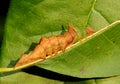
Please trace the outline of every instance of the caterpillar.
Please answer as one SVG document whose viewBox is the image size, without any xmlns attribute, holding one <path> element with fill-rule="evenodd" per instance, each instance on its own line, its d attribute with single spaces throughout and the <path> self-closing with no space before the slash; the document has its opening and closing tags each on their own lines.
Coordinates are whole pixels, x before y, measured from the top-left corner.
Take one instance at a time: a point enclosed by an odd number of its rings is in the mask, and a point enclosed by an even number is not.
<svg viewBox="0 0 120 84">
<path fill-rule="evenodd" d="M 45 60 L 47 56 L 57 55 L 55 54 L 59 53 L 57 52 L 61 50 L 63 53 L 67 47 L 72 44 L 76 42 L 75 41 L 77 37 L 77 33 L 75 29 L 74 29 L 70 23 L 68 23 L 68 31 L 61 35 L 48 37 L 49 38 L 42 37 L 40 40 L 40 41 L 36 47 L 31 52 L 27 54 L 23 54 L 19 60 L 15 65 L 14 68 L 19 66 L 23 66 L 22 65 L 30 63 L 35 61 L 39 59 L 41 59 Z M 92 29 L 93 28 L 87 27 L 86 30 L 87 36 L 91 35 L 96 32 Z"/>
<path fill-rule="evenodd" d="M 45 60 L 47 56 L 51 56 L 52 54 L 56 55 L 58 52 L 58 51 L 62 50 L 60 51 L 64 52 L 66 48 L 67 47 L 75 42 L 75 41 L 77 37 L 77 33 L 75 29 L 74 29 L 70 23 L 68 23 L 68 31 L 61 35 L 48 37 L 49 38 L 42 37 L 40 40 L 40 41 L 36 47 L 31 52 L 27 54 L 23 54 L 16 64 L 15 65 L 14 67 L 22 66 L 22 65 L 30 63 L 35 61 L 39 59 L 43 59 Z"/>
</svg>

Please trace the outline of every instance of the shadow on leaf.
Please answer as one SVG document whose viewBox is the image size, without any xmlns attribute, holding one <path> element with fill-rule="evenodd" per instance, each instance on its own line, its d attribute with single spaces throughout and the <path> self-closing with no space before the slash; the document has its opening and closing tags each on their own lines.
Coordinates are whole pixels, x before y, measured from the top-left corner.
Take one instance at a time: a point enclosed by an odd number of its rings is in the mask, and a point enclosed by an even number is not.
<svg viewBox="0 0 120 84">
<path fill-rule="evenodd" d="M 78 82 L 77 81 L 89 80 L 87 79 L 81 79 L 76 77 L 72 77 L 70 76 L 64 75 L 57 73 L 47 70 L 40 68 L 36 66 L 31 66 L 33 67 L 30 67 L 22 70 L 25 72 L 30 74 L 39 76 L 44 77 L 50 79 L 58 80 L 68 82 L 76 82 L 74 81 Z"/>
</svg>

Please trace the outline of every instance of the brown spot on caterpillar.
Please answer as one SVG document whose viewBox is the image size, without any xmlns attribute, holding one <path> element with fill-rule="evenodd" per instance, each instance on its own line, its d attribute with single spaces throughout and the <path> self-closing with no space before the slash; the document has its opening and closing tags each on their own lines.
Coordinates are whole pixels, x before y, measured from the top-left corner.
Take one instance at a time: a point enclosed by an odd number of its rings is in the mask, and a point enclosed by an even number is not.
<svg viewBox="0 0 120 84">
<path fill-rule="evenodd" d="M 65 51 L 66 47 L 75 42 L 75 40 L 77 37 L 77 33 L 74 29 L 70 24 L 69 22 L 68 24 L 68 31 L 66 32 L 62 35 L 54 36 L 50 36 L 52 37 L 46 38 L 42 37 L 39 43 L 34 49 L 34 50 L 27 54 L 23 54 L 20 59 L 16 64 L 14 67 L 16 67 L 24 65 L 35 61 L 39 59 L 46 59 L 46 56 L 52 56 L 52 54 L 56 55 L 60 50 Z"/>
<path fill-rule="evenodd" d="M 96 32 L 94 31 L 96 30 L 91 29 L 93 28 L 87 27 L 86 30 L 87 35 L 91 35 Z"/>
</svg>

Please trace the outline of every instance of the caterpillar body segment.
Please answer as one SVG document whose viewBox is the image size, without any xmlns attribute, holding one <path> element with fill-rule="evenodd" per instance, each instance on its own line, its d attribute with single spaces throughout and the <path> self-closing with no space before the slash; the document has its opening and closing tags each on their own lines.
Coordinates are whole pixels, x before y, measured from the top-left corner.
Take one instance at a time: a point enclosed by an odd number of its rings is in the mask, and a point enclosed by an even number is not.
<svg viewBox="0 0 120 84">
<path fill-rule="evenodd" d="M 40 43 L 39 44 L 43 47 L 46 52 L 46 55 L 52 55 L 52 45 L 50 43 L 49 39 L 42 37 Z"/>
<path fill-rule="evenodd" d="M 57 36 L 52 36 L 48 38 L 52 47 L 52 54 L 57 54 L 57 53 L 60 49 L 60 48 Z"/>
<path fill-rule="evenodd" d="M 22 65 L 30 63 L 35 61 L 39 59 L 46 59 L 46 56 L 51 56 L 52 54 L 56 55 L 58 52 L 58 51 L 62 50 L 64 52 L 67 46 L 68 46 L 74 43 L 76 38 L 77 38 L 77 33 L 74 28 L 69 24 L 71 23 L 68 23 L 68 31 L 61 35 L 48 37 L 49 38 L 42 37 L 39 43 L 31 52 L 27 54 L 23 54 L 19 60 L 14 67 L 22 66 Z"/>
<path fill-rule="evenodd" d="M 60 49 L 64 52 L 68 44 L 63 35 L 61 35 L 57 37 L 58 39 Z"/>
</svg>

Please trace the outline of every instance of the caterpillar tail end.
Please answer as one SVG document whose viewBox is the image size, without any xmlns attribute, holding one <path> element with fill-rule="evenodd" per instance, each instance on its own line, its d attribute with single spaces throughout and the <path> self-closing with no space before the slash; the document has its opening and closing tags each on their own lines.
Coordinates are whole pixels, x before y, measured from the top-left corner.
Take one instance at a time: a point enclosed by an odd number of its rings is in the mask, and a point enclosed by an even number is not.
<svg viewBox="0 0 120 84">
<path fill-rule="evenodd" d="M 19 67 L 17 66 L 22 66 L 22 65 L 27 63 L 27 59 L 25 58 L 27 58 L 27 54 L 23 54 L 19 60 L 15 65 L 14 68 Z"/>
</svg>

